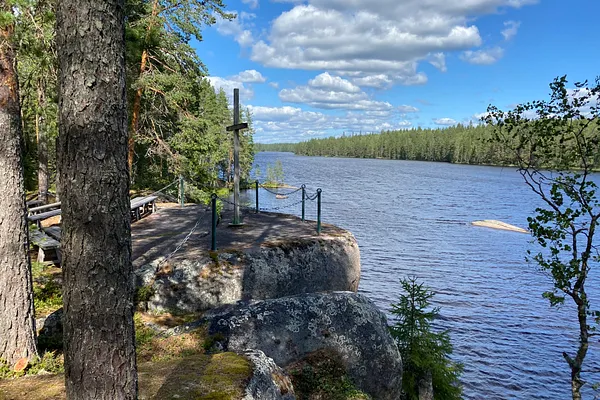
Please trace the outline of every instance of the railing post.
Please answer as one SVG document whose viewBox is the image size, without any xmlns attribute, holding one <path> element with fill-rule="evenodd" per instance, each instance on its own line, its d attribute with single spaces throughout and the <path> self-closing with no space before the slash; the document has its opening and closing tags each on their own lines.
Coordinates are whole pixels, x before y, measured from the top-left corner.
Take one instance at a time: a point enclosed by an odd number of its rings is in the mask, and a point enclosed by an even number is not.
<svg viewBox="0 0 600 400">
<path fill-rule="evenodd" d="M 211 251 L 217 251 L 216 238 L 217 216 L 217 211 L 216 202 L 217 198 L 216 194 L 212 194 L 211 196 L 212 218 L 212 230 Z"/>
<path fill-rule="evenodd" d="M 256 213 L 259 213 L 259 182 L 257 179 L 255 182 L 255 187 L 256 205 Z"/>
<path fill-rule="evenodd" d="M 321 232 L 321 194 L 322 190 L 320 188 L 318 189 L 317 190 L 317 234 L 320 234 Z"/>
<path fill-rule="evenodd" d="M 305 206 L 306 190 L 306 186 L 304 183 L 301 188 L 302 188 L 302 222 L 306 221 L 305 220 Z"/>
<path fill-rule="evenodd" d="M 180 175 L 179 178 L 179 190 L 180 206 L 183 207 L 184 207 L 185 198 L 184 187 L 184 179 L 182 175 Z"/>
</svg>

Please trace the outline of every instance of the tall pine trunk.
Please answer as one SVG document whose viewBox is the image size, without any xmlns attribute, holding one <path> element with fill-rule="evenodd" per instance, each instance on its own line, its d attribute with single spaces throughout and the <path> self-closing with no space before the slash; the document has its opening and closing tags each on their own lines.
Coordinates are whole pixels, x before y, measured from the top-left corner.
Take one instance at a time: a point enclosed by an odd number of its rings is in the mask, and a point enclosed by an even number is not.
<svg viewBox="0 0 600 400">
<path fill-rule="evenodd" d="M 41 115 L 36 115 L 37 144 L 38 148 L 38 199 L 42 201 L 44 204 L 47 203 L 49 184 L 48 157 L 48 133 L 45 107 L 46 109 L 45 92 L 45 88 L 40 80 L 38 83 L 38 107 L 42 110 Z"/>
<path fill-rule="evenodd" d="M 12 364 L 21 358 L 30 358 L 36 354 L 34 309 L 31 270 L 28 255 L 28 242 L 25 203 L 22 155 L 22 130 L 16 64 L 12 45 L 13 25 L 0 26 L 0 187 L 2 191 L 0 198 L 0 357 Z M 10 12 L 5 3 L 0 8 L 2 12 Z"/>
<path fill-rule="evenodd" d="M 139 125 L 139 119 L 141 111 L 141 102 L 144 90 L 141 86 L 135 92 L 133 103 L 131 124 L 128 139 L 128 165 L 130 174 L 133 176 L 133 166 L 135 154 L 135 139 L 138 133 Z M 158 14 L 158 0 L 154 0 L 153 2 L 151 18 L 147 27 L 146 40 L 147 41 L 154 24 L 156 17 Z M 139 77 L 142 77 L 147 68 L 148 57 L 149 55 L 146 42 L 144 42 L 145 47 L 142 52 L 140 67 L 140 73 Z"/>
<path fill-rule="evenodd" d="M 132 277 L 129 190 L 129 176 L 127 160 L 127 120 L 124 53 L 124 0 L 60 0 L 57 9 L 57 44 L 59 59 L 59 144 L 60 196 L 62 203 L 62 238 L 61 242 L 63 275 L 65 367 L 67 399 L 137 399 L 137 379 L 133 311 L 134 286 Z"/>
</svg>

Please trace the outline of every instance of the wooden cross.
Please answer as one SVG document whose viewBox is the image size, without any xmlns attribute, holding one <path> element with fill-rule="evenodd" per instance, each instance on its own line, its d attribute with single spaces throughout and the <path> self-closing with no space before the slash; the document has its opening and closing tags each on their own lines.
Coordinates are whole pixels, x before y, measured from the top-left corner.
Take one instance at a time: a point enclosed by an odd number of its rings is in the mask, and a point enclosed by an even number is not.
<svg viewBox="0 0 600 400">
<path fill-rule="evenodd" d="M 226 128 L 227 131 L 234 131 L 234 218 L 231 226 L 237 226 L 241 225 L 240 216 L 240 209 L 239 205 L 240 197 L 240 191 L 239 187 L 240 177 L 240 170 L 239 159 L 240 145 L 239 134 L 240 130 L 249 128 L 247 123 L 240 123 L 239 106 L 239 88 L 234 88 L 234 100 L 233 123 L 234 124 Z"/>
</svg>

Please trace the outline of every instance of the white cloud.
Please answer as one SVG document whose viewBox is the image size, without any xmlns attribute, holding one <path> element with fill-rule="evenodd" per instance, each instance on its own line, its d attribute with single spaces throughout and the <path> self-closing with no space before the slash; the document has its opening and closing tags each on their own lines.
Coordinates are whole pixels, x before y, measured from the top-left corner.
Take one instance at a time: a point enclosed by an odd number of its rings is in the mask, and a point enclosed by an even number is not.
<svg viewBox="0 0 600 400">
<path fill-rule="evenodd" d="M 388 75 L 384 74 L 377 74 L 375 75 L 368 75 L 363 77 L 353 78 L 352 77 L 352 81 L 359 86 L 363 87 L 386 88 L 392 86 L 393 81 Z"/>
<path fill-rule="evenodd" d="M 507 41 L 511 39 L 516 35 L 521 24 L 521 22 L 517 21 L 507 21 L 503 23 L 506 28 L 507 29 L 502 30 L 501 33 L 506 41 Z"/>
<path fill-rule="evenodd" d="M 535 3 L 537 0 L 473 0 L 465 1 L 431 0 L 307 0 L 307 4 L 298 4 L 275 19 L 266 35 L 252 46 L 251 59 L 269 67 L 312 70 L 324 70 L 337 75 L 344 73 L 359 73 L 350 79 L 355 85 L 383 88 L 396 84 L 424 84 L 427 80 L 425 74 L 418 71 L 418 64 L 423 61 L 429 62 L 441 71 L 446 71 L 445 53 L 456 51 L 466 51 L 482 45 L 482 40 L 475 22 L 479 16 Z"/>
<path fill-rule="evenodd" d="M 300 86 L 293 89 L 284 89 L 280 91 L 279 98 L 284 102 L 302 104 L 306 104 L 312 107 L 324 109 L 368 110 L 384 110 L 393 108 L 391 103 L 372 100 L 368 98 L 367 94 L 363 92 L 355 93 L 340 92 L 317 89 L 305 86 Z"/>
<path fill-rule="evenodd" d="M 230 80 L 245 83 L 262 83 L 266 82 L 266 78 L 258 71 L 254 70 L 248 70 L 240 72 L 238 75 L 229 78 Z"/>
<path fill-rule="evenodd" d="M 271 82 L 267 83 L 270 84 L 268 85 L 275 89 L 278 89 L 279 87 L 279 83 L 277 82 Z"/>
<path fill-rule="evenodd" d="M 246 87 L 243 82 L 237 81 L 232 80 L 219 77 L 209 76 L 211 77 L 207 77 L 211 84 L 217 91 L 223 89 L 226 95 L 231 99 L 233 96 L 233 92 L 234 88 L 240 89 L 240 103 L 252 99 L 254 96 L 254 92 L 251 87 Z"/>
<path fill-rule="evenodd" d="M 413 106 L 407 105 L 401 105 L 397 107 L 401 113 L 416 113 L 420 111 L 419 109 Z"/>
<path fill-rule="evenodd" d="M 338 76 L 332 76 L 326 72 L 317 76 L 313 79 L 309 80 L 308 85 L 313 88 L 335 91 L 350 93 L 355 93 L 362 92 L 360 88 L 349 81 L 342 78 Z"/>
<path fill-rule="evenodd" d="M 387 102 L 376 101 L 369 98 L 369 96 L 358 87 L 348 80 L 336 76 L 332 76 L 327 73 L 323 73 L 308 81 L 308 86 L 300 86 L 290 89 L 284 89 L 279 92 L 279 98 L 284 102 L 309 105 L 316 108 L 325 109 L 368 110 L 372 110 L 379 111 L 392 109 L 392 105 Z"/>
<path fill-rule="evenodd" d="M 497 47 L 493 47 L 493 48 L 481 50 L 473 51 L 469 50 L 462 53 L 461 55 L 461 59 L 471 64 L 480 65 L 490 65 L 498 61 L 503 57 L 504 53 L 504 49 Z"/>
<path fill-rule="evenodd" d="M 446 72 L 448 70 L 447 69 L 445 61 L 445 54 L 440 52 L 439 53 L 435 53 L 430 55 L 429 59 L 429 63 L 435 67 L 442 72 Z"/>
<path fill-rule="evenodd" d="M 238 15 L 238 17 L 232 20 L 228 20 L 224 19 L 218 15 L 216 17 L 216 28 L 219 33 L 225 36 L 233 36 L 234 40 L 242 47 L 249 47 L 253 44 L 254 40 L 251 30 L 247 29 L 246 30 L 245 21 L 255 18 L 255 14 L 243 12 Z M 232 13 L 236 13 L 236 11 L 229 11 Z"/>
<path fill-rule="evenodd" d="M 433 120 L 436 125 L 445 126 L 449 126 L 454 125 L 458 124 L 456 123 L 458 122 L 451 118 L 439 118 Z"/>
<path fill-rule="evenodd" d="M 251 9 L 255 9 L 258 8 L 259 5 L 259 1 L 257 0 L 242 0 L 242 3 L 247 4 Z"/>
</svg>

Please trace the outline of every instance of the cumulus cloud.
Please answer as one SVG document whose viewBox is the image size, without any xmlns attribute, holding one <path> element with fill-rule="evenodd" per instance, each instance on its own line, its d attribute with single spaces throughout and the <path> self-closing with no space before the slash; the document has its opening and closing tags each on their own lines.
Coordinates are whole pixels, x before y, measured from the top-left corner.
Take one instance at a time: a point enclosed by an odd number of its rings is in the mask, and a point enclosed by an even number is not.
<svg viewBox="0 0 600 400">
<path fill-rule="evenodd" d="M 420 111 L 419 109 L 413 106 L 407 105 L 401 105 L 397 107 L 401 113 L 416 113 Z"/>
<path fill-rule="evenodd" d="M 471 64 L 480 65 L 490 65 L 498 61 L 503 57 L 504 53 L 504 49 L 497 47 L 493 47 L 493 48 L 474 51 L 469 50 L 462 53 L 461 55 L 461 59 Z"/>
<path fill-rule="evenodd" d="M 246 70 L 241 72 L 237 75 L 228 79 L 235 81 L 245 83 L 262 83 L 266 82 L 266 78 L 258 71 L 253 69 L 254 70 Z"/>
<path fill-rule="evenodd" d="M 323 73 L 314 78 L 309 81 L 307 86 L 300 86 L 290 89 L 284 89 L 279 92 L 279 97 L 281 101 L 290 103 L 305 104 L 315 108 L 326 109 L 365 110 L 379 111 L 392 109 L 392 105 L 387 102 L 373 100 L 355 84 L 343 78 L 336 76 L 332 76 L 327 73 Z"/>
<path fill-rule="evenodd" d="M 338 76 L 332 76 L 326 72 L 317 76 L 313 79 L 309 80 L 308 85 L 313 88 L 335 91 L 350 93 L 357 93 L 362 92 L 360 88 L 349 81 L 342 78 Z"/>
<path fill-rule="evenodd" d="M 230 100 L 233 96 L 233 90 L 236 88 L 240 89 L 240 100 L 241 102 L 249 100 L 254 97 L 254 92 L 251 87 L 246 87 L 243 82 L 227 79 L 226 78 L 210 76 L 211 77 L 207 77 L 213 87 L 218 91 L 222 88 Z"/>
<path fill-rule="evenodd" d="M 429 62 L 441 71 L 446 71 L 445 53 L 455 51 L 466 51 L 482 45 L 482 40 L 475 22 L 478 16 L 533 4 L 537 0 L 472 0 L 466 1 L 424 0 L 307 0 L 307 4 L 297 4 L 290 10 L 283 13 L 272 22 L 270 32 L 252 46 L 251 59 L 269 67 L 312 70 L 326 70 L 339 75 L 343 73 L 360 73 L 350 79 L 355 85 L 382 88 L 395 84 L 424 84 L 427 80 L 426 75 L 416 69 L 421 60 Z"/>
<path fill-rule="evenodd" d="M 501 31 L 501 33 L 506 41 L 510 40 L 511 39 L 516 35 L 521 24 L 521 22 L 517 21 L 508 21 L 504 22 L 505 29 Z"/>
<path fill-rule="evenodd" d="M 437 118 L 439 119 L 434 119 L 433 122 L 437 125 L 443 126 L 447 126 L 456 125 L 457 123 L 457 121 L 451 118 Z"/>
<path fill-rule="evenodd" d="M 243 12 L 237 15 L 239 16 L 232 20 L 228 20 L 224 19 L 218 15 L 216 15 L 216 23 L 215 25 L 217 30 L 221 35 L 228 36 L 232 36 L 239 45 L 243 47 L 249 47 L 253 44 L 254 40 L 251 30 L 246 28 L 246 22 L 256 17 L 255 14 Z M 229 11 L 232 13 L 236 13 L 236 11 Z"/>
</svg>

